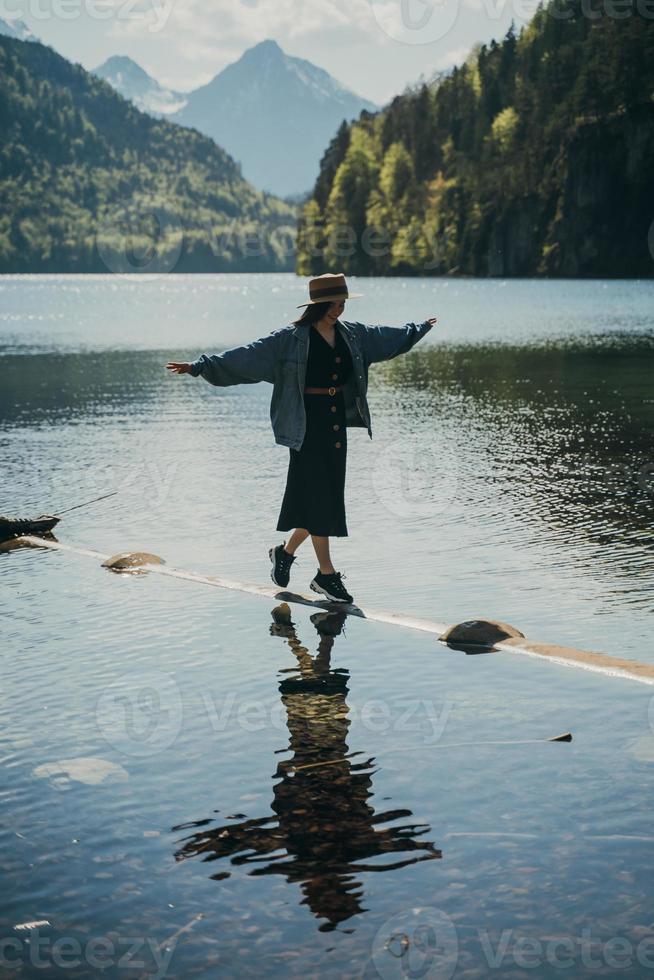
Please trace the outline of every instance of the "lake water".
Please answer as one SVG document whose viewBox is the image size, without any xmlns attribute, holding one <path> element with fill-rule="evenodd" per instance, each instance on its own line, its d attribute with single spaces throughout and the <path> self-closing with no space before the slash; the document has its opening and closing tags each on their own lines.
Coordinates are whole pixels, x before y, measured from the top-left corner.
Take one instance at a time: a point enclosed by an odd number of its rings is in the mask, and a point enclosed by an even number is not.
<svg viewBox="0 0 654 980">
<path fill-rule="evenodd" d="M 650 688 L 504 654 L 470 656 L 443 648 L 427 635 L 154 576 L 118 577 L 82 555 L 24 550 L 0 554 L 0 610 L 2 620 L 0 936 L 5 967 L 19 961 L 24 976 L 382 976 L 560 976 L 569 953 L 575 975 L 651 975 L 653 964 L 654 841 L 649 822 L 654 754 Z M 371 368 L 372 441 L 363 429 L 350 429 L 346 497 L 350 537 L 333 540 L 333 558 L 358 602 L 452 623 L 477 616 L 506 620 L 530 636 L 654 663 L 652 604 L 654 282 L 351 280 L 365 298 L 348 302 L 345 318 L 398 325 L 436 315 L 440 323 L 409 355 Z M 272 438 L 267 384 L 216 389 L 202 381 L 166 375 L 164 363 L 250 341 L 290 322 L 304 298 L 305 280 L 273 275 L 197 277 L 3 277 L 0 281 L 0 514 L 48 513 L 116 489 L 117 496 L 64 517 L 56 532 L 60 541 L 108 553 L 145 549 L 184 569 L 269 584 L 269 559 L 289 455 Z M 308 540 L 298 553 L 291 584 L 305 592 L 317 565 Z M 571 744 L 541 741 L 572 730 Z M 29 933 L 13 926 L 43 921 Z"/>
<path fill-rule="evenodd" d="M 651 620 L 653 585 L 651 533 L 654 510 L 654 282 L 427 281 L 371 279 L 358 284 L 365 297 L 348 303 L 346 317 L 398 325 L 437 314 L 440 324 L 407 356 L 371 368 L 372 441 L 363 429 L 350 429 L 346 491 L 349 537 L 332 542 L 334 559 L 357 601 L 453 622 L 479 615 L 509 621 L 531 637 L 652 661 Z M 274 443 L 269 418 L 270 386 L 264 384 L 217 389 L 203 381 L 167 375 L 164 362 L 244 343 L 290 322 L 303 298 L 304 281 L 288 275 L 264 276 L 169 276 L 145 282 L 117 277 L 22 277 L 2 279 L 0 434 L 4 459 L 0 512 L 53 511 L 118 488 L 117 497 L 68 516 L 59 528 L 66 541 L 110 551 L 149 550 L 176 564 L 249 580 L 268 579 L 268 548 L 284 536 L 275 532 L 289 452 Z M 298 552 L 293 583 L 306 589 L 317 565 L 308 540 Z"/>
</svg>

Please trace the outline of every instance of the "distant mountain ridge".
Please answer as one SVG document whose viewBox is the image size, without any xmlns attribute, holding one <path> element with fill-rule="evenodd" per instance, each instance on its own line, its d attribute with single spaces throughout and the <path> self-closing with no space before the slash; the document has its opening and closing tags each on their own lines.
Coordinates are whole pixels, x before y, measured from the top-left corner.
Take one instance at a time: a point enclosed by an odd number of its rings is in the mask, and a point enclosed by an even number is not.
<svg viewBox="0 0 654 980">
<path fill-rule="evenodd" d="M 118 272 L 151 271 L 199 272 L 292 270 L 293 264 L 287 231 L 294 228 L 297 211 L 285 203 L 252 187 L 244 179 L 237 161 L 203 134 L 142 113 L 103 81 L 43 45 L 0 36 L 0 105 L 2 109 L 3 144 L 0 156 L 0 194 L 4 204 L 0 224 L 0 272 Z"/>
<path fill-rule="evenodd" d="M 113 89 L 143 112 L 196 129 L 213 139 L 240 163 L 244 178 L 260 189 L 293 202 L 309 195 L 319 173 L 322 153 L 341 123 L 358 118 L 362 111 L 373 113 L 380 109 L 376 104 L 354 93 L 326 71 L 307 60 L 287 55 L 275 41 L 269 39 L 247 49 L 237 61 L 229 65 L 207 84 L 187 93 L 174 90 L 162 85 L 132 58 L 126 55 L 113 55 L 92 70 L 92 74 L 110 84 Z M 0 35 L 26 41 L 39 41 L 22 20 L 0 19 Z"/>
<path fill-rule="evenodd" d="M 162 86 L 132 59 L 126 56 L 113 56 L 95 69 L 93 73 L 109 82 L 118 92 L 142 110 L 196 129 L 212 138 L 241 163 L 244 177 L 256 186 L 275 194 L 292 198 L 309 193 L 318 175 L 321 155 L 329 140 L 343 121 L 357 118 L 362 111 L 375 112 L 379 107 L 354 93 L 323 69 L 304 59 L 287 55 L 275 41 L 269 39 L 247 49 L 237 61 L 229 65 L 205 85 L 187 93 L 176 92 Z"/>
<path fill-rule="evenodd" d="M 126 98 L 130 99 L 141 110 L 156 116 L 167 116 L 182 109 L 187 103 L 187 95 L 163 87 L 136 62 L 128 56 L 114 55 L 94 69 L 92 73 L 110 83 L 113 88 Z"/>
</svg>

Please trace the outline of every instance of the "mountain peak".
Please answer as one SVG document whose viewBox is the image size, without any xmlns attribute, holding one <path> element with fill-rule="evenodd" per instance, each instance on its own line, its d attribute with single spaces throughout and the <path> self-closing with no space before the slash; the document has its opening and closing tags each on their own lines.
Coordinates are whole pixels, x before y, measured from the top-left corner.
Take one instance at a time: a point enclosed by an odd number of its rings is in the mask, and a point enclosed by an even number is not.
<svg viewBox="0 0 654 980">
<path fill-rule="evenodd" d="M 253 46 L 245 51 L 242 57 L 254 57 L 259 58 L 263 57 L 272 58 L 284 58 L 285 54 L 277 42 L 272 39 L 266 39 Z"/>
<path fill-rule="evenodd" d="M 130 76 L 149 77 L 143 68 L 133 59 L 126 55 L 112 55 L 93 70 L 95 74 L 99 74 L 103 77 L 108 74 L 120 72 L 123 73 L 129 73 Z"/>
<path fill-rule="evenodd" d="M 116 54 L 109 57 L 103 64 L 121 65 L 120 66 L 128 65 L 140 67 L 136 61 L 129 56 Z"/>
<path fill-rule="evenodd" d="M 125 55 L 113 55 L 95 69 L 93 73 L 106 81 L 124 97 L 131 100 L 140 109 L 155 115 L 169 115 L 183 108 L 186 103 L 186 96 L 165 88 L 149 75 L 145 69 L 130 57 Z"/>
<path fill-rule="evenodd" d="M 278 195 L 303 194 L 315 183 L 321 155 L 343 120 L 357 118 L 363 109 L 374 111 L 377 107 L 349 90 L 322 68 L 304 59 L 286 53 L 274 39 L 267 39 L 246 50 L 238 60 L 228 65 L 208 83 L 188 94 L 187 104 L 174 118 L 183 125 L 190 126 L 212 137 L 241 163 L 244 176 L 258 187 Z"/>
</svg>

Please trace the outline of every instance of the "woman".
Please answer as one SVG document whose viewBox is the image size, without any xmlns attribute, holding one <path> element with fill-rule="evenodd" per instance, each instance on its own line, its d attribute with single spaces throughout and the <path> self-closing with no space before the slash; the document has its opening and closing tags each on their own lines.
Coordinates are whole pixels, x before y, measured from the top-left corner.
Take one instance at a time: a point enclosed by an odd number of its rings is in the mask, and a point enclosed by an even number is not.
<svg viewBox="0 0 654 980">
<path fill-rule="evenodd" d="M 335 570 L 330 556 L 329 537 L 348 536 L 344 503 L 347 442 L 346 427 L 365 427 L 372 438 L 367 392 L 368 368 L 371 363 L 388 360 L 411 349 L 435 324 L 435 316 L 418 324 L 412 322 L 403 327 L 371 326 L 355 321 L 341 320 L 346 300 L 361 295 L 349 293 L 344 274 L 326 274 L 309 280 L 309 301 L 298 306 L 306 311 L 293 323 L 247 345 L 212 355 L 203 354 L 195 362 L 170 362 L 166 366 L 173 373 L 204 377 L 209 383 L 219 386 L 266 381 L 272 383 L 271 418 L 276 443 L 289 447 L 289 461 L 285 491 L 276 530 L 293 532 L 287 540 L 269 550 L 272 580 L 281 587 L 287 587 L 297 548 L 311 535 L 319 566 L 310 588 L 335 602 L 353 602 L 342 581 L 346 576 Z"/>
</svg>

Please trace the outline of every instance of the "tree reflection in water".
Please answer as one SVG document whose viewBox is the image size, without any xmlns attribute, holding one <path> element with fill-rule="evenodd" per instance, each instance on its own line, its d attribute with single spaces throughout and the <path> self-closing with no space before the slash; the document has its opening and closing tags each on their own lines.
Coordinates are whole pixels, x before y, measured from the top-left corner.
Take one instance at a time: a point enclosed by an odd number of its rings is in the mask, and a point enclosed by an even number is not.
<svg viewBox="0 0 654 980">
<path fill-rule="evenodd" d="M 360 904 L 364 891 L 356 873 L 389 871 L 442 856 L 432 842 L 417 839 L 431 829 L 425 824 L 387 825 L 392 821 L 413 816 L 409 809 L 395 809 L 376 814 L 369 801 L 372 794 L 372 759 L 353 761 L 362 753 L 350 753 L 346 740 L 350 723 L 347 701 L 349 673 L 343 669 L 331 669 L 330 660 L 335 637 L 341 633 L 346 616 L 345 611 L 320 611 L 310 617 L 319 635 L 318 654 L 313 658 L 297 637 L 289 606 L 283 602 L 272 611 L 271 633 L 286 639 L 298 662 L 280 682 L 281 698 L 286 710 L 292 757 L 278 763 L 271 815 L 207 828 L 208 820 L 173 827 L 173 831 L 203 827 L 181 841 L 176 861 L 200 855 L 207 862 L 229 857 L 232 865 L 248 865 L 250 875 L 284 875 L 287 881 L 299 883 L 306 903 L 316 917 L 327 920 L 319 927 L 325 932 L 366 909 Z M 406 856 L 383 863 L 369 859 L 392 854 Z M 211 876 L 219 880 L 230 876 L 225 870 Z"/>
</svg>

